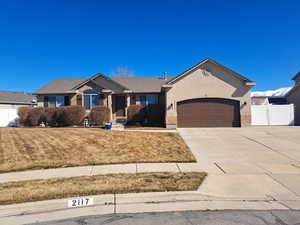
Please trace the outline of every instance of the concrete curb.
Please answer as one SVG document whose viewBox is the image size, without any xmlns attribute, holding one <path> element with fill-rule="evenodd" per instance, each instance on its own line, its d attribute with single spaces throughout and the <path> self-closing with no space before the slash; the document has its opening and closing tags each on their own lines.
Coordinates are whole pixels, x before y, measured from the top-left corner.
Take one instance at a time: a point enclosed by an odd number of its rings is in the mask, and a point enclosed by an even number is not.
<svg viewBox="0 0 300 225">
<path fill-rule="evenodd" d="M 274 200 L 234 199 L 217 198 L 200 194 L 195 191 L 190 191 L 186 192 L 159 192 L 143 193 L 98 195 L 94 196 L 95 204 L 87 207 L 71 208 L 67 208 L 67 198 L 63 199 L 51 200 L 34 202 L 17 204 L 0 206 L 0 220 L 3 224 L 10 225 L 22 224 L 38 222 L 50 221 L 54 219 L 58 220 L 82 216 L 108 214 L 152 212 L 182 211 L 191 210 L 264 210 L 283 210 L 300 209 L 300 201 L 278 201 Z"/>
</svg>

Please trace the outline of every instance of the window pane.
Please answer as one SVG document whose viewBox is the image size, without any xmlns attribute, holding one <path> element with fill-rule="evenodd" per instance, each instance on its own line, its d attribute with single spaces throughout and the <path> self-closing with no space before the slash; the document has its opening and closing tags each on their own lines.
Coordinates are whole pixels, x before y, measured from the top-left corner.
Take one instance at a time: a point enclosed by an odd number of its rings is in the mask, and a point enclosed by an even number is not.
<svg viewBox="0 0 300 225">
<path fill-rule="evenodd" d="M 146 96 L 140 96 L 140 104 L 144 106 L 147 104 L 146 100 Z"/>
<path fill-rule="evenodd" d="M 65 106 L 69 106 L 70 104 L 70 96 L 64 96 L 64 104 Z"/>
<path fill-rule="evenodd" d="M 55 107 L 56 105 L 56 96 L 49 96 L 48 100 L 49 104 L 48 103 L 49 107 Z"/>
<path fill-rule="evenodd" d="M 147 95 L 147 104 L 157 104 L 157 99 L 155 95 Z"/>
<path fill-rule="evenodd" d="M 64 96 L 56 96 L 56 107 L 64 106 Z"/>
<path fill-rule="evenodd" d="M 92 107 L 99 106 L 99 104 L 100 106 L 99 95 L 92 95 Z"/>
<path fill-rule="evenodd" d="M 90 90 L 86 90 L 82 93 L 87 94 L 98 94 L 95 90 L 89 89 Z"/>
<path fill-rule="evenodd" d="M 90 108 L 91 110 L 90 99 L 90 95 L 84 95 L 84 105 L 85 109 L 89 110 Z"/>
</svg>

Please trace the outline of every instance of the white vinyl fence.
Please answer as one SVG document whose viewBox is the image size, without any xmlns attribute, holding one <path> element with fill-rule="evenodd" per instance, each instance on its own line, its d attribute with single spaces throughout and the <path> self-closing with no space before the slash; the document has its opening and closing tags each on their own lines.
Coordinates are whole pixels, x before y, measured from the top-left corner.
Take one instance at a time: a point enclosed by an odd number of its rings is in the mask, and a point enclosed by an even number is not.
<svg viewBox="0 0 300 225">
<path fill-rule="evenodd" d="M 273 105 L 269 104 L 271 105 L 252 105 L 251 107 L 252 125 L 294 125 L 294 106 L 293 104 L 283 105 Z"/>
<path fill-rule="evenodd" d="M 18 118 L 17 111 L 17 109 L 1 109 L 0 107 L 0 127 L 11 126 L 15 125 Z"/>
</svg>

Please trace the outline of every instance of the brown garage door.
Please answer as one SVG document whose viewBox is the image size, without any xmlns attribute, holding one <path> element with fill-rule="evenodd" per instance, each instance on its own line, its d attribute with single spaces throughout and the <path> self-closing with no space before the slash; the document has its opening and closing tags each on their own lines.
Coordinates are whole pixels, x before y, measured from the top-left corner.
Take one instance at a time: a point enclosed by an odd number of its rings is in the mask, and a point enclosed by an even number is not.
<svg viewBox="0 0 300 225">
<path fill-rule="evenodd" d="M 182 101 L 177 103 L 177 109 L 178 127 L 240 127 L 240 106 L 239 101 L 229 100 L 231 99 L 211 98 L 201 98 L 197 99 L 191 99 Z"/>
</svg>

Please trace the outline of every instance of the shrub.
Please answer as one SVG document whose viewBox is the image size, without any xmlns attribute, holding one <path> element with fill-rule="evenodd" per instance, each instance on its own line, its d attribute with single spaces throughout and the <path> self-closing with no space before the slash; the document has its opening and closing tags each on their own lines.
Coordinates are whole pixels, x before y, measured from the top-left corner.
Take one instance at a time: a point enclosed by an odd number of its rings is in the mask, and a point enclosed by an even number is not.
<svg viewBox="0 0 300 225">
<path fill-rule="evenodd" d="M 33 126 L 37 126 L 41 124 L 44 120 L 44 108 L 42 107 L 33 107 L 35 108 L 31 108 L 31 109 L 28 113 L 28 115 L 26 121 L 28 121 L 26 125 Z"/>
<path fill-rule="evenodd" d="M 57 115 L 59 120 L 59 124 L 68 125 L 70 126 L 75 125 L 80 125 L 82 122 L 86 114 L 86 111 L 84 107 L 78 105 L 74 106 L 76 105 L 72 106 L 68 106 L 62 107 L 62 112 L 59 112 L 58 110 Z M 58 109 L 60 109 L 59 107 Z"/>
<path fill-rule="evenodd" d="M 164 111 L 162 107 L 158 104 L 151 104 L 146 107 L 146 117 L 147 125 L 154 126 L 162 126 L 163 124 L 164 115 Z"/>
<path fill-rule="evenodd" d="M 130 125 L 143 124 L 145 120 L 145 108 L 143 106 L 139 105 L 130 105 L 127 110 L 127 123 Z"/>
<path fill-rule="evenodd" d="M 44 122 L 48 125 L 52 126 L 56 126 L 57 124 L 55 116 L 56 116 L 57 108 L 55 107 L 48 107 L 44 109 L 44 117 L 43 115 Z"/>
<path fill-rule="evenodd" d="M 30 107 L 19 107 L 18 110 L 19 121 L 22 126 L 26 126 L 29 125 L 28 120 L 28 113 L 34 108 Z"/>
<path fill-rule="evenodd" d="M 53 126 L 67 126 L 67 123 L 64 115 L 65 111 L 65 107 L 56 107 L 55 110 L 55 112 L 53 116 Z"/>
<path fill-rule="evenodd" d="M 93 107 L 89 115 L 89 118 L 91 125 L 104 125 L 106 123 L 110 122 L 110 111 L 108 107 L 104 106 L 96 106 L 98 107 Z"/>
</svg>

